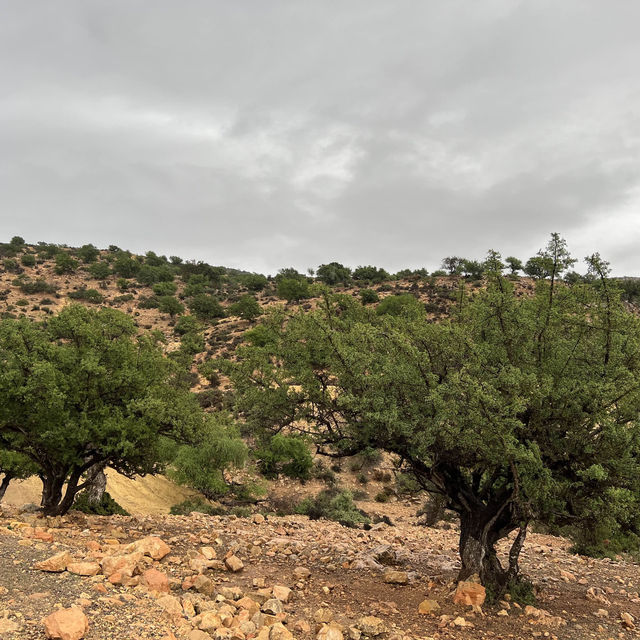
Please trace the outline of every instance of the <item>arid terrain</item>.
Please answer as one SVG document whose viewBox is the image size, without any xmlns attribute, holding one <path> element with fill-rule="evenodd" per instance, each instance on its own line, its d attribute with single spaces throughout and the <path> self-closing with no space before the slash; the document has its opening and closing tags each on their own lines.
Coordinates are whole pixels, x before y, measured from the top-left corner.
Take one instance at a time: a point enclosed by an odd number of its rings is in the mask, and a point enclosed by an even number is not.
<svg viewBox="0 0 640 640">
<path fill-rule="evenodd" d="M 625 561 L 593 560 L 568 554 L 568 541 L 551 536 L 530 534 L 521 561 L 523 572 L 533 581 L 538 598 L 535 607 L 504 601 L 484 606 L 481 613 L 453 602 L 457 555 L 456 527 L 428 528 L 417 523 L 414 504 L 398 503 L 383 506 L 372 502 L 359 504 L 373 514 L 377 511 L 391 517 L 392 526 L 381 523 L 368 532 L 299 516 L 282 517 L 255 515 L 245 518 L 193 515 L 187 516 L 150 515 L 101 517 L 72 513 L 63 518 L 43 519 L 7 508 L 0 520 L 0 566 L 1 638 L 43 638 L 43 618 L 60 608 L 81 607 L 90 624 L 85 638 L 203 638 L 202 629 L 215 638 L 311 638 L 319 634 L 324 639 L 369 637 L 388 638 L 527 638 L 544 637 L 569 639 L 631 637 L 637 634 L 632 621 L 640 616 L 637 565 Z M 136 542 L 149 537 L 159 537 L 165 544 Z M 59 560 L 39 567 L 36 563 L 57 555 Z M 421 605 L 434 611 L 420 614 Z"/>
</svg>

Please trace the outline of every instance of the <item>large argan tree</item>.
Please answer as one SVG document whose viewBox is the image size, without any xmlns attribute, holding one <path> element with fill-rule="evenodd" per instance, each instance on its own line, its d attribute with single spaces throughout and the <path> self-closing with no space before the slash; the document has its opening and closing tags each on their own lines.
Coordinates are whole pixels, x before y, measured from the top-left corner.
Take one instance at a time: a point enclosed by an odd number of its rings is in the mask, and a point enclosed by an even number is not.
<svg viewBox="0 0 640 640">
<path fill-rule="evenodd" d="M 624 309 L 606 277 L 606 266 L 596 254 L 589 261 L 599 280 L 594 284 L 567 286 L 557 278 L 571 262 L 563 240 L 555 234 L 542 256 L 550 278 L 538 281 L 534 296 L 521 293 L 503 275 L 499 255 L 491 251 L 486 264 L 486 288 L 470 297 L 463 296 L 447 321 L 432 323 L 420 309 L 410 306 L 402 315 L 377 314 L 349 297 L 327 295 L 317 311 L 289 316 L 277 311 L 268 318 L 258 337 L 238 351 L 238 362 L 226 364 L 237 392 L 237 409 L 255 429 L 305 432 L 314 439 L 321 453 L 349 456 L 371 446 L 393 453 L 427 491 L 439 495 L 460 518 L 460 580 L 476 574 L 498 594 L 518 579 L 518 559 L 529 523 L 535 520 L 557 526 L 588 527 L 605 515 L 612 527 L 637 527 L 639 491 L 640 325 L 638 318 Z M 509 556 L 501 562 L 496 552 L 496 542 L 513 533 Z"/>
<path fill-rule="evenodd" d="M 93 310 L 73 304 L 42 324 L 29 319 L 3 319 L 0 323 L 0 449 L 27 458 L 34 465 L 43 482 L 42 508 L 44 513 L 54 515 L 65 513 L 72 505 L 76 494 L 86 484 L 83 475 L 90 467 L 107 465 L 127 475 L 150 473 L 161 468 L 163 460 L 161 436 L 166 436 L 180 442 L 198 441 L 205 425 L 205 417 L 193 396 L 177 382 L 177 364 L 165 356 L 156 336 L 152 334 L 139 335 L 132 319 L 119 311 L 108 309 Z"/>
</svg>

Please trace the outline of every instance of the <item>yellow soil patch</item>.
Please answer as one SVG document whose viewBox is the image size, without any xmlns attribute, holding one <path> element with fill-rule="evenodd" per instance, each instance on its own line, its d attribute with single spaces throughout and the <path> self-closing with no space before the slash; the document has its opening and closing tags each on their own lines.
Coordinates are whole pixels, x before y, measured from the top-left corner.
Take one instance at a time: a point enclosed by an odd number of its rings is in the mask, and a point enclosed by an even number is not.
<svg viewBox="0 0 640 640">
<path fill-rule="evenodd" d="M 164 476 L 148 476 L 129 479 L 110 469 L 107 472 L 107 490 L 114 499 L 127 511 L 132 514 L 166 514 L 173 505 L 181 502 L 190 497 L 196 496 L 197 493 L 187 488 L 176 485 Z M 33 477 L 23 481 L 13 481 L 6 494 L 3 502 L 10 505 L 20 506 L 27 503 L 40 504 L 41 484 L 39 478 Z"/>
</svg>

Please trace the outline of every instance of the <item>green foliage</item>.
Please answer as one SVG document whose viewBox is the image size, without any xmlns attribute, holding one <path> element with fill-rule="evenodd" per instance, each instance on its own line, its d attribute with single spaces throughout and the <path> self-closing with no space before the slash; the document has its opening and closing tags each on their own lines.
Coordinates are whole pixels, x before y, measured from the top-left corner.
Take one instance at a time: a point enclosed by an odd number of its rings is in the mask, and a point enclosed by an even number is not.
<svg viewBox="0 0 640 640">
<path fill-rule="evenodd" d="M 6 272 L 12 273 L 16 273 L 20 271 L 19 265 L 16 259 L 11 258 L 3 259 L 3 266 Z"/>
<path fill-rule="evenodd" d="M 10 246 L 16 249 L 20 249 L 24 247 L 25 245 L 25 239 L 19 236 L 13 236 L 10 241 Z"/>
<path fill-rule="evenodd" d="M 158 308 L 161 313 L 165 313 L 171 316 L 179 315 L 183 313 L 185 309 L 184 305 L 179 302 L 174 296 L 170 295 L 163 295 L 158 298 Z"/>
<path fill-rule="evenodd" d="M 217 318 L 222 318 L 226 315 L 223 307 L 215 297 L 205 294 L 198 294 L 192 298 L 188 303 L 190 311 L 200 319 L 206 321 L 210 321 Z"/>
<path fill-rule="evenodd" d="M 390 279 L 390 276 L 384 269 L 373 266 L 358 266 L 353 272 L 352 276 L 354 280 L 372 283 L 379 283 Z"/>
<path fill-rule="evenodd" d="M 127 291 L 131 286 L 132 282 L 122 277 L 117 279 L 116 284 L 116 285 L 120 291 Z"/>
<path fill-rule="evenodd" d="M 141 267 L 140 263 L 136 260 L 127 252 L 120 251 L 116 253 L 116 257 L 113 263 L 113 272 L 124 279 L 135 278 Z"/>
<path fill-rule="evenodd" d="M 183 335 L 194 332 L 199 332 L 202 328 L 202 324 L 195 316 L 189 315 L 184 315 L 179 318 L 176 323 L 174 327 L 174 332 L 179 335 Z"/>
<path fill-rule="evenodd" d="M 95 304 L 99 304 L 103 302 L 104 298 L 100 292 L 94 289 L 81 288 L 74 291 L 69 291 L 68 297 L 75 300 L 80 300 L 91 303 Z"/>
<path fill-rule="evenodd" d="M 85 263 L 92 263 L 96 261 L 100 254 L 100 251 L 92 244 L 85 244 L 77 250 L 76 255 Z"/>
<path fill-rule="evenodd" d="M 210 499 L 221 496 L 228 492 L 229 488 L 224 479 L 223 473 L 224 469 L 234 466 L 239 467 L 245 462 L 247 455 L 247 449 L 230 419 L 225 414 L 208 414 L 205 424 L 206 428 L 201 434 L 200 439 L 192 445 L 180 447 L 169 471 L 170 475 L 176 482 L 191 487 Z"/>
<path fill-rule="evenodd" d="M 203 274 L 194 274 L 189 276 L 184 292 L 186 297 L 194 297 L 205 293 L 212 287 L 209 278 Z"/>
<path fill-rule="evenodd" d="M 369 289 L 362 289 L 359 293 L 361 301 L 363 305 L 375 303 L 379 301 L 379 297 L 376 291 Z"/>
<path fill-rule="evenodd" d="M 350 281 L 352 272 L 350 268 L 336 262 L 332 262 L 328 264 L 323 264 L 318 267 L 316 271 L 316 277 L 322 282 L 330 286 L 333 286 L 340 283 L 346 286 Z"/>
<path fill-rule="evenodd" d="M 54 272 L 59 275 L 68 274 L 74 273 L 78 266 L 78 261 L 71 257 L 69 253 L 62 251 L 56 255 Z"/>
<path fill-rule="evenodd" d="M 261 472 L 265 477 L 272 478 L 282 475 L 292 478 L 299 478 L 304 479 L 308 478 L 313 465 L 313 461 L 307 440 L 299 436 L 289 436 L 281 434 L 276 434 L 262 447 L 254 453 L 259 462 L 259 467 Z"/>
<path fill-rule="evenodd" d="M 377 315 L 385 315 L 400 316 L 409 315 L 424 316 L 425 312 L 424 305 L 411 294 L 401 294 L 399 295 L 389 296 L 383 299 L 377 306 L 376 311 Z"/>
<path fill-rule="evenodd" d="M 177 285 L 173 282 L 159 282 L 154 284 L 152 288 L 154 294 L 158 296 L 174 296 L 177 290 Z"/>
<path fill-rule="evenodd" d="M 35 266 L 36 262 L 36 258 L 34 254 L 27 253 L 23 253 L 21 257 L 21 263 L 22 265 L 27 267 L 31 267 Z"/>
<path fill-rule="evenodd" d="M 479 571 L 482 581 L 504 587 L 510 571 L 500 569 L 493 548 L 497 541 L 533 520 L 557 526 L 593 528 L 593 514 L 604 518 L 603 504 L 621 531 L 639 533 L 637 499 L 640 494 L 640 320 L 625 309 L 600 257 L 589 258 L 594 283 L 567 286 L 557 278 L 572 262 L 563 241 L 555 235 L 540 256 L 546 260 L 548 279 L 538 281 L 534 296 L 519 296 L 508 279 L 502 277 L 500 257 L 493 252 L 487 261 L 487 287 L 464 301 L 448 321 L 429 323 L 423 313 L 377 314 L 350 297 L 326 295 L 316 311 L 286 315 L 283 309 L 273 311 L 262 323 L 265 340 L 247 342 L 236 349 L 237 362 L 224 364 L 236 391 L 236 408 L 252 430 L 297 429 L 302 424 L 319 445 L 337 455 L 352 455 L 366 447 L 383 449 L 401 458 L 425 489 L 444 493 L 449 508 L 462 518 L 462 577 Z M 466 549 L 472 534 L 487 541 L 481 558 Z"/>
<path fill-rule="evenodd" d="M 0 393 L 3 399 L 0 409 L 0 448 L 24 455 L 40 467 L 44 486 L 44 512 L 54 515 L 65 512 L 72 504 L 82 474 L 92 465 L 102 462 L 127 475 L 151 473 L 162 469 L 161 435 L 188 442 L 196 439 L 204 428 L 204 416 L 193 396 L 174 382 L 176 365 L 163 356 L 162 349 L 151 335 L 139 335 L 132 319 L 119 311 L 107 308 L 96 310 L 80 305 L 70 305 L 43 325 L 28 319 L 4 319 L 0 324 Z"/>
<path fill-rule="evenodd" d="M 150 286 L 159 283 L 171 283 L 175 276 L 175 271 L 170 265 L 166 264 L 155 266 L 144 264 L 140 268 L 136 276 L 137 281 L 141 284 Z"/>
<path fill-rule="evenodd" d="M 268 280 L 264 275 L 260 274 L 251 274 L 244 276 L 241 280 L 245 287 L 250 291 L 256 292 L 261 291 L 267 286 Z"/>
<path fill-rule="evenodd" d="M 142 309 L 155 309 L 159 307 L 159 301 L 158 296 L 152 295 L 150 296 L 140 296 L 138 299 L 138 307 Z"/>
<path fill-rule="evenodd" d="M 23 293 L 28 294 L 45 293 L 52 294 L 56 292 L 57 288 L 54 284 L 48 282 L 41 278 L 34 280 L 24 280 L 19 283 L 19 288 Z"/>
<path fill-rule="evenodd" d="M 310 291 L 308 281 L 304 278 L 282 278 L 277 281 L 276 291 L 279 297 L 288 301 L 289 302 L 296 302 L 310 297 Z"/>
<path fill-rule="evenodd" d="M 207 380 L 210 385 L 216 387 L 220 385 L 220 377 L 219 373 L 218 366 L 213 360 L 208 360 L 198 366 L 198 370 L 201 375 Z"/>
<path fill-rule="evenodd" d="M 229 311 L 231 315 L 237 316 L 243 319 L 251 321 L 256 319 L 262 314 L 262 310 L 256 298 L 251 295 L 244 295 L 236 302 L 230 306 Z"/>
<path fill-rule="evenodd" d="M 89 503 L 87 492 L 81 491 L 77 495 L 72 507 L 72 509 L 88 514 L 94 515 L 107 516 L 116 515 L 129 516 L 130 514 L 117 503 L 108 492 L 104 493 L 99 503 L 95 504 Z"/>
<path fill-rule="evenodd" d="M 111 268 L 107 262 L 103 261 L 94 262 L 88 266 L 88 271 L 92 277 L 98 280 L 104 280 L 108 278 L 112 273 Z"/>
<path fill-rule="evenodd" d="M 508 266 L 512 274 L 516 274 L 519 271 L 523 271 L 523 264 L 521 260 L 514 256 L 510 256 L 505 259 L 506 266 Z"/>
<path fill-rule="evenodd" d="M 296 508 L 296 512 L 303 515 L 307 515 L 311 519 L 324 519 L 336 521 L 347 527 L 356 527 L 362 524 L 366 524 L 370 523 L 370 518 L 355 506 L 351 492 L 334 488 L 322 490 L 315 498 L 308 498 L 302 501 Z"/>
</svg>

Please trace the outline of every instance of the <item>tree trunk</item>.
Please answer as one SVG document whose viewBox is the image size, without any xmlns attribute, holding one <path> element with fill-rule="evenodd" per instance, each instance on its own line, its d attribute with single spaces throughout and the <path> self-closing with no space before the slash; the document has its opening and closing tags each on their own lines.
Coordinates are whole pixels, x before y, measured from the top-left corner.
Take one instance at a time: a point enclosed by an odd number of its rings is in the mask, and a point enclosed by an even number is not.
<svg viewBox="0 0 640 640">
<path fill-rule="evenodd" d="M 482 584 L 490 589 L 494 596 L 501 596 L 512 582 L 517 581 L 519 571 L 518 560 L 526 534 L 526 525 L 522 525 L 509 553 L 509 566 L 504 568 L 496 555 L 495 544 L 518 526 L 514 525 L 505 527 L 504 520 L 499 525 L 500 518 L 489 517 L 486 513 L 461 515 L 461 527 L 459 549 L 462 566 L 458 576 L 458 581 L 467 580 L 473 576 L 477 576 Z"/>
<path fill-rule="evenodd" d="M 62 498 L 62 489 L 64 484 L 65 476 L 51 473 L 42 475 L 41 477 L 43 484 L 41 507 L 43 514 L 48 515 L 58 515 L 55 512 Z"/>
<path fill-rule="evenodd" d="M 0 501 L 2 501 L 11 481 L 14 477 L 10 474 L 6 472 L 0 485 Z"/>
<path fill-rule="evenodd" d="M 105 472 L 106 463 L 95 463 L 87 472 L 87 479 L 85 482 L 84 492 L 90 505 L 96 505 L 100 503 L 106 490 L 107 480 Z"/>
</svg>

